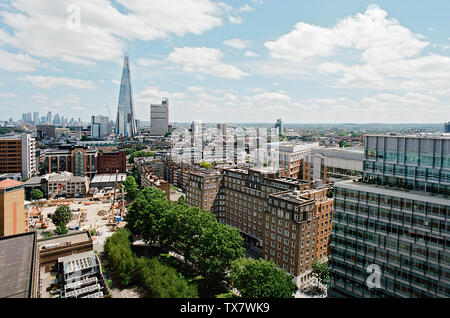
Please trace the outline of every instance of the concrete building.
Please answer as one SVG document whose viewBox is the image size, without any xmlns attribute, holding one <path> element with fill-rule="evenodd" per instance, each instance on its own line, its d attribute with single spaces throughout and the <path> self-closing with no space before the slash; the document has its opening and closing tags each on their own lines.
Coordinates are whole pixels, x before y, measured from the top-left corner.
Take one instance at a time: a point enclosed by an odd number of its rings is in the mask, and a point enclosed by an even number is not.
<svg viewBox="0 0 450 318">
<path fill-rule="evenodd" d="M 36 129 L 37 131 L 37 138 L 40 139 L 44 139 L 49 138 L 47 139 L 52 139 L 56 138 L 56 126 L 52 125 L 48 125 L 42 124 L 41 125 L 37 125 Z"/>
<path fill-rule="evenodd" d="M 169 114 L 169 102 L 168 98 L 164 98 L 161 104 L 151 104 L 150 109 L 150 136 L 164 136 L 168 132 Z"/>
<path fill-rule="evenodd" d="M 90 182 L 88 177 L 83 177 L 75 176 L 69 172 L 62 172 L 60 173 L 54 173 L 46 175 L 41 178 L 41 190 L 46 198 L 50 197 L 60 186 L 62 183 L 63 187 L 62 188 L 56 197 L 63 197 L 76 198 L 85 197 L 89 189 Z"/>
<path fill-rule="evenodd" d="M 37 248 L 37 241 L 36 232 L 20 234 L 4 237 L 0 237 L 0 265 L 1 269 L 0 274 L 0 298 L 37 298 L 39 293 L 39 252 Z"/>
<path fill-rule="evenodd" d="M 114 188 L 116 183 L 119 184 L 125 181 L 127 176 L 126 173 L 119 173 L 115 174 L 98 174 L 94 176 L 90 183 L 90 187 L 93 188 L 101 189 L 110 188 Z"/>
<path fill-rule="evenodd" d="M 106 116 L 98 115 L 100 116 L 92 116 L 91 119 L 91 138 L 94 139 L 100 139 L 104 138 L 112 133 L 112 127 L 108 117 Z"/>
<path fill-rule="evenodd" d="M 302 177 L 303 173 L 302 168 L 303 168 L 305 159 L 307 155 L 311 154 L 312 150 L 320 147 L 319 143 L 303 143 L 283 142 L 279 144 L 279 168 L 285 170 L 282 174 L 282 176 L 293 178 L 297 179 Z"/>
<path fill-rule="evenodd" d="M 384 136 L 370 135 L 364 137 L 364 160 L 362 181 L 350 180 L 335 183 L 335 206 L 331 246 L 332 252 L 330 259 L 330 282 L 332 287 L 329 291 L 330 297 L 361 297 L 370 298 L 401 297 L 410 298 L 439 297 L 448 298 L 450 294 L 450 285 L 448 216 L 450 209 L 450 138 L 443 136 Z M 379 282 L 372 285 L 367 283 L 370 274 L 377 274 Z"/>
<path fill-rule="evenodd" d="M 350 150 L 338 148 L 330 148 L 320 147 L 312 150 L 311 153 L 306 155 L 302 168 L 302 178 L 306 180 L 322 180 L 324 184 L 325 184 L 347 178 L 354 178 L 361 177 L 363 172 L 363 162 L 364 152 L 357 150 Z"/>
<path fill-rule="evenodd" d="M 108 288 L 102 272 L 100 262 L 97 255 L 92 251 L 66 256 L 58 259 L 58 270 L 61 276 L 60 283 L 61 284 L 60 293 L 61 298 L 109 298 L 110 296 Z"/>
<path fill-rule="evenodd" d="M 90 231 L 80 231 L 48 238 L 40 239 L 36 242 L 39 250 L 39 264 L 40 268 L 44 268 L 44 273 L 49 273 L 53 271 L 57 271 L 58 259 L 66 256 L 88 252 L 93 250 L 93 240 L 89 232 Z"/>
<path fill-rule="evenodd" d="M 23 183 L 15 180 L 4 180 L 0 182 L 0 237 L 19 234 L 28 232 L 29 228 L 28 223 L 28 212 L 24 208 L 24 197 L 25 199 Z"/>
<path fill-rule="evenodd" d="M 36 173 L 36 156 L 35 139 L 26 133 L 21 135 L 13 135 L 0 137 L 0 173 L 21 173 L 23 178 L 29 178 Z"/>
</svg>

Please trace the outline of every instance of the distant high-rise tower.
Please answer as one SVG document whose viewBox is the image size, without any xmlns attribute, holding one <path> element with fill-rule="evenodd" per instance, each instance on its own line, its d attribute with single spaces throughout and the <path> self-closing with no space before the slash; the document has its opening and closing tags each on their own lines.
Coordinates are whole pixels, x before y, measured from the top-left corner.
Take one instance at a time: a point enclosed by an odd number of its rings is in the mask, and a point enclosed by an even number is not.
<svg viewBox="0 0 450 318">
<path fill-rule="evenodd" d="M 445 123 L 444 127 L 445 125 L 445 131 L 444 129 L 445 133 L 450 133 L 450 121 L 446 123 Z"/>
<path fill-rule="evenodd" d="M 122 76 L 119 96 L 118 109 L 116 123 L 116 130 L 115 128 L 116 135 L 120 135 L 126 138 L 132 138 L 136 136 L 137 132 L 133 107 L 133 100 L 132 95 L 130 74 L 129 59 L 128 54 L 125 54 L 124 61 L 123 72 Z"/>
<path fill-rule="evenodd" d="M 283 133 L 284 128 L 283 125 L 282 119 L 277 119 L 277 121 L 275 125 L 275 128 L 279 128 L 279 134 L 282 135 Z"/>
<path fill-rule="evenodd" d="M 164 98 L 161 104 L 151 104 L 150 130 L 150 136 L 161 136 L 165 135 L 168 131 L 169 115 L 169 102 L 168 98 Z"/>
</svg>

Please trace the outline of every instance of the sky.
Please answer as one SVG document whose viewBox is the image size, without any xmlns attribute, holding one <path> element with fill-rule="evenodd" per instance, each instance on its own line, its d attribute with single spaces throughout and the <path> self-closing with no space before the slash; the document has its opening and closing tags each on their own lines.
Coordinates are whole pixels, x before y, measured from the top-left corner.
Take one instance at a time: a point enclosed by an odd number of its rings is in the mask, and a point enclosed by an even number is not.
<svg viewBox="0 0 450 318">
<path fill-rule="evenodd" d="M 148 122 L 150 115 L 150 104 L 160 103 L 164 97 L 169 97 L 171 122 L 270 122 L 280 118 L 286 123 L 438 123 L 450 120 L 450 0 L 343 1 L 269 0 L 218 1 L 210 0 L 0 0 L 0 119 L 20 119 L 23 112 L 39 112 L 42 117 L 49 111 L 88 121 L 92 115 L 116 116 L 124 51 L 130 53 L 131 77 L 136 118 Z"/>
</svg>

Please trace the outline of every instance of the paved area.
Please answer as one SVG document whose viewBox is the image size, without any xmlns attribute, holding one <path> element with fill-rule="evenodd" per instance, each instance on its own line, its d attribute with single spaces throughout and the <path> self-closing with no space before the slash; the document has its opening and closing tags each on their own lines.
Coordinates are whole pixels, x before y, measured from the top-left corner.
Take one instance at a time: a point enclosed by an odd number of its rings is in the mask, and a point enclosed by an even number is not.
<svg viewBox="0 0 450 318">
<path fill-rule="evenodd" d="M 141 298 L 143 297 L 142 294 L 143 293 L 137 286 L 125 289 L 120 289 L 116 287 L 111 288 L 110 290 L 113 297 L 114 298 Z"/>
</svg>

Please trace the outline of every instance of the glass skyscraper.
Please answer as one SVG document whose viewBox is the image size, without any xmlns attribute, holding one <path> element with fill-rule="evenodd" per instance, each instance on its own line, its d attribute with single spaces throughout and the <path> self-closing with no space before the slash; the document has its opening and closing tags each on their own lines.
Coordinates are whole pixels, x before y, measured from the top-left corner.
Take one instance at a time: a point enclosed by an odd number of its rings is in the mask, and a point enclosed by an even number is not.
<svg viewBox="0 0 450 318">
<path fill-rule="evenodd" d="M 131 86 L 130 70 L 129 63 L 129 59 L 128 54 L 125 54 L 124 60 L 123 71 L 121 82 L 119 97 L 118 108 L 116 123 L 116 127 L 115 131 L 116 135 L 121 136 L 127 138 L 132 138 L 136 136 L 137 132 L 134 112 L 133 107 L 133 100 Z"/>
<path fill-rule="evenodd" d="M 335 184 L 335 208 L 331 238 L 330 275 L 329 297 L 450 297 L 450 291 L 450 150 L 450 138 L 442 136 L 364 136 L 365 155 L 362 181 L 343 181 Z M 375 286 L 371 284 L 373 277 L 379 280 Z M 374 267 L 378 269 L 375 274 Z"/>
</svg>

